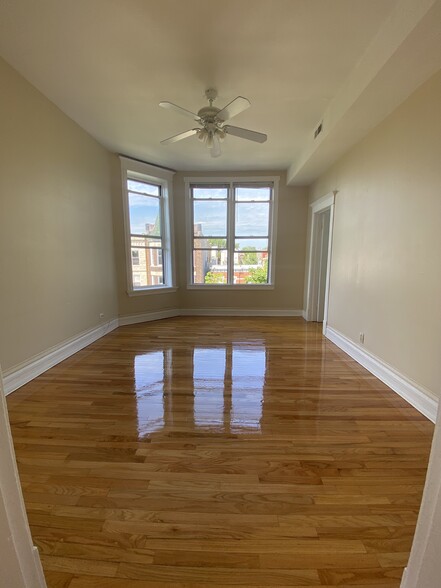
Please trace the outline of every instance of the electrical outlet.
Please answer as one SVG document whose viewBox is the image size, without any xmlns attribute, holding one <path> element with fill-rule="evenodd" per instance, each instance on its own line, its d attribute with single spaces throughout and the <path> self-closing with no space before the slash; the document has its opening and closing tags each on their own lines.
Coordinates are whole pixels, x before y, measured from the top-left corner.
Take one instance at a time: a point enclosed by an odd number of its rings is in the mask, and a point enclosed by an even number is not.
<svg viewBox="0 0 441 588">
<path fill-rule="evenodd" d="M 365 334 L 362 332 L 360 332 L 359 337 L 360 343 L 363 344 L 364 344 L 365 338 Z"/>
<path fill-rule="evenodd" d="M 103 319 L 104 317 L 104 313 L 100 313 L 99 316 L 100 319 Z"/>
</svg>

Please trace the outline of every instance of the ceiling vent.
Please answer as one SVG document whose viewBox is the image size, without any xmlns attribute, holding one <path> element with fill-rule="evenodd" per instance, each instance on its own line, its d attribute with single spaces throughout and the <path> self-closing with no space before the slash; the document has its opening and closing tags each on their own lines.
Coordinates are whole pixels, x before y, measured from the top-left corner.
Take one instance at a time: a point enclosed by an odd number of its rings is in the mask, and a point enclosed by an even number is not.
<svg viewBox="0 0 441 588">
<path fill-rule="evenodd" d="M 322 132 L 323 126 L 323 122 L 320 122 L 320 123 L 316 129 L 314 133 L 314 139 L 316 139 L 318 135 Z"/>
</svg>

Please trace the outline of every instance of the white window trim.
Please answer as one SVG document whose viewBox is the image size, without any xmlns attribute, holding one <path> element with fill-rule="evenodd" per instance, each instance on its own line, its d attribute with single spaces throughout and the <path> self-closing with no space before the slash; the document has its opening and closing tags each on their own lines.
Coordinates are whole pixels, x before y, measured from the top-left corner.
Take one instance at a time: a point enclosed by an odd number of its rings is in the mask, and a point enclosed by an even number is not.
<svg viewBox="0 0 441 588">
<path fill-rule="evenodd" d="M 278 191 L 280 176 L 253 176 L 249 177 L 237 176 L 229 176 L 211 177 L 197 176 L 195 177 L 184 177 L 185 190 L 186 238 L 186 248 L 187 282 L 186 288 L 189 290 L 213 290 L 217 291 L 222 290 L 274 290 L 275 286 L 276 249 L 277 241 L 278 197 Z M 269 231 L 268 240 L 271 253 L 269 261 L 269 284 L 193 284 L 193 258 L 192 227 L 191 192 L 190 188 L 192 184 L 228 184 L 231 190 L 234 184 L 241 183 L 273 183 L 273 201 L 270 207 Z"/>
<path fill-rule="evenodd" d="M 173 222 L 173 181 L 174 171 L 168 170 L 122 156 L 120 156 L 121 167 L 122 189 L 124 222 L 126 265 L 127 295 L 136 296 L 165 293 L 177 291 L 176 282 L 175 256 Z M 164 204 L 163 233 L 162 237 L 166 261 L 165 266 L 166 274 L 165 279 L 166 283 L 158 286 L 150 286 L 140 289 L 134 289 L 132 278 L 130 226 L 127 180 L 131 172 L 142 175 L 144 180 L 150 181 L 161 186 L 161 194 Z"/>
</svg>

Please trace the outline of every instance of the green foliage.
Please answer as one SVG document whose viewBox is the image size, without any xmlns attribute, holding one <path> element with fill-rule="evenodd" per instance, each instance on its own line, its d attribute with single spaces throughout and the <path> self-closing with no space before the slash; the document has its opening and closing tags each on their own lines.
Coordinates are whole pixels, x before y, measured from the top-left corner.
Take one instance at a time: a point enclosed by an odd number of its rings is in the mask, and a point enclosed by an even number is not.
<svg viewBox="0 0 441 588">
<path fill-rule="evenodd" d="M 204 282 L 207 284 L 225 283 L 226 282 L 225 277 L 223 274 L 215 272 L 208 272 L 205 276 Z"/>
<path fill-rule="evenodd" d="M 240 256 L 241 260 L 241 264 L 246 265 L 257 265 L 258 261 L 258 257 L 256 252 L 256 248 L 251 246 L 248 246 L 243 248 L 242 252 L 243 252 Z"/>
<path fill-rule="evenodd" d="M 262 266 L 258 268 L 250 270 L 249 275 L 246 279 L 246 284 L 263 284 L 268 282 L 268 262 L 269 261 L 265 260 Z"/>
<path fill-rule="evenodd" d="M 221 249 L 226 249 L 227 244 L 226 239 L 216 238 L 210 238 L 212 239 L 208 239 L 209 245 L 213 247 L 217 247 Z"/>
<path fill-rule="evenodd" d="M 219 249 L 216 252 L 216 264 L 220 265 L 221 261 L 221 249 L 226 249 L 227 245 L 226 239 L 216 238 L 211 238 L 213 239 L 208 239 L 209 246 L 216 247 Z M 216 283 L 218 282 L 213 282 Z"/>
</svg>

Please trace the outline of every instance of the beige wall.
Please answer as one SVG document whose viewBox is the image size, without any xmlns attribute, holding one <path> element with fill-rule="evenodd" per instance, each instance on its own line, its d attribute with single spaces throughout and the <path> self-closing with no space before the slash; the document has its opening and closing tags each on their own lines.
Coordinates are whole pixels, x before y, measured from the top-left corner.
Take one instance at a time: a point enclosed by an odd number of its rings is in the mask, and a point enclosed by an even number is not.
<svg viewBox="0 0 441 588">
<path fill-rule="evenodd" d="M 359 332 L 365 332 L 365 348 L 435 395 L 440 397 L 441 307 L 441 76 L 441 71 L 426 83 L 360 143 L 315 182 L 310 191 L 311 201 L 338 189 L 336 199 L 328 324 L 355 342 L 359 342 Z"/>
<path fill-rule="evenodd" d="M 303 310 L 303 286 L 305 255 L 307 206 L 307 193 L 305 188 L 287 187 L 285 172 L 247 172 L 230 174 L 217 172 L 212 174 L 201 172 L 180 172 L 175 175 L 174 187 L 176 238 L 178 257 L 178 272 L 180 288 L 180 303 L 182 308 L 196 309 L 201 308 L 217 308 Z M 278 209 L 275 280 L 275 290 L 259 291 L 221 290 L 217 292 L 198 290 L 187 290 L 186 257 L 186 238 L 185 203 L 186 199 L 184 177 L 211 177 L 227 177 L 280 176 Z"/>
<path fill-rule="evenodd" d="M 57 344 L 116 316 L 117 312 L 110 188 L 110 154 L 4 62 L 0 59 L 0 159 L 1 163 L 0 184 L 0 362 L 4 370 L 8 370 Z M 103 320 L 98 319 L 101 312 L 105 315 Z"/>
</svg>

